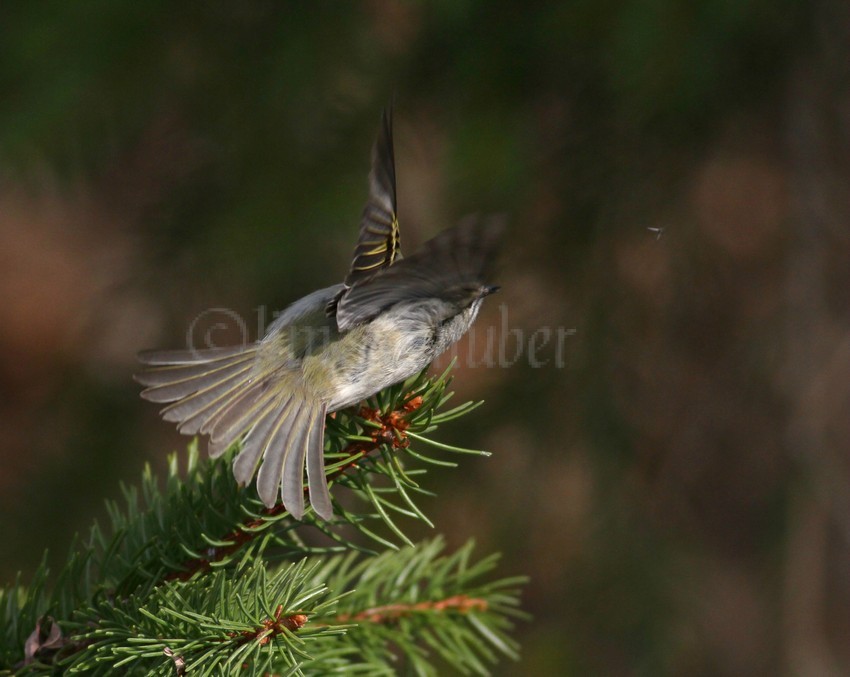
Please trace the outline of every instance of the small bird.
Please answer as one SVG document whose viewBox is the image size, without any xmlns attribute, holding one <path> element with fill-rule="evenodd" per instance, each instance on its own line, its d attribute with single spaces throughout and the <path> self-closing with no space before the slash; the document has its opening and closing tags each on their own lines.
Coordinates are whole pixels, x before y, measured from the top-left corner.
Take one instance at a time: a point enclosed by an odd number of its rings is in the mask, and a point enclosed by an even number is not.
<svg viewBox="0 0 850 677">
<path fill-rule="evenodd" d="M 462 336 L 474 321 L 484 298 L 499 288 L 488 283 L 503 229 L 502 218 L 469 217 L 430 240 L 409 258 L 401 256 L 391 114 L 385 110 L 372 152 L 369 191 L 351 267 L 343 282 L 314 292 L 293 303 L 271 324 L 262 340 L 237 347 L 143 352 L 138 358 L 148 368 L 134 378 L 147 388 L 140 394 L 145 400 L 169 404 L 161 412 L 163 419 L 177 423 L 180 433 L 209 435 L 208 454 L 215 459 L 241 439 L 241 448 L 233 462 L 234 477 L 245 486 L 256 476 L 257 492 L 265 505 L 272 508 L 280 495 L 285 509 L 299 521 L 305 513 L 304 469 L 306 465 L 309 500 L 317 516 L 331 520 L 333 509 L 324 468 L 324 432 L 326 415 L 354 404 L 421 371 Z"/>
</svg>

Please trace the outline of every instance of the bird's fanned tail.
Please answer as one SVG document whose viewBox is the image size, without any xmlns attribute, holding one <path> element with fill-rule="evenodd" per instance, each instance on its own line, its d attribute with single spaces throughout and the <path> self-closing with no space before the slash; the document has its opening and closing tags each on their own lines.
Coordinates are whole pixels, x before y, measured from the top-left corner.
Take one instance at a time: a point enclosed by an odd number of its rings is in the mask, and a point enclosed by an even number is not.
<svg viewBox="0 0 850 677">
<path fill-rule="evenodd" d="M 247 485 L 257 474 L 257 489 L 263 504 L 272 508 L 280 494 L 287 510 L 298 519 L 302 519 L 305 509 L 304 471 L 307 464 L 310 501 L 316 513 L 326 520 L 332 518 L 333 510 L 324 472 L 324 425 L 327 405 L 301 388 L 289 389 L 281 387 L 281 372 L 268 368 L 258 371 L 256 363 L 257 344 L 236 349 L 147 352 L 138 357 L 149 369 L 137 375 L 135 379 L 147 387 L 142 396 L 150 401 L 169 404 L 161 412 L 166 420 L 178 422 L 180 432 L 186 434 L 209 434 L 209 452 L 212 457 L 219 456 L 238 440 L 243 439 L 242 449 L 234 460 L 233 470 L 236 481 Z"/>
</svg>

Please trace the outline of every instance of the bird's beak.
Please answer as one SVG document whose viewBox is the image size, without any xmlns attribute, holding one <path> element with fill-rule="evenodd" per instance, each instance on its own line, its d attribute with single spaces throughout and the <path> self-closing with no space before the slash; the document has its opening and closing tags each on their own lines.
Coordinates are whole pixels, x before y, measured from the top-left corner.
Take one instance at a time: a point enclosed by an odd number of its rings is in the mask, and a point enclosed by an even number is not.
<svg viewBox="0 0 850 677">
<path fill-rule="evenodd" d="M 500 290 L 500 286 L 491 285 L 493 286 L 482 286 L 481 298 L 488 296 L 499 291 Z"/>
</svg>

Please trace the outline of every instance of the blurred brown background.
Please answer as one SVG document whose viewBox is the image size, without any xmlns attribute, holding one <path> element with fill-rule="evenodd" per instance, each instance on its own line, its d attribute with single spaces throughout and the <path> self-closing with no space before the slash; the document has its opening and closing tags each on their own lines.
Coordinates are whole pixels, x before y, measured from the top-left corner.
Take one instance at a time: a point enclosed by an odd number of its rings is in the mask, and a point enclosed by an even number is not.
<svg viewBox="0 0 850 677">
<path fill-rule="evenodd" d="M 474 535 L 482 552 L 504 551 L 503 572 L 532 575 L 523 604 L 535 620 L 519 628 L 524 662 L 500 667 L 502 674 L 718 675 L 834 675 L 850 673 L 850 248 L 850 6 L 836 0 L 643 1 L 361 3 L 216 2 L 199 4 L 114 1 L 2 3 L 0 11 L 0 582 L 33 568 L 46 545 L 60 562 L 73 534 L 103 515 L 102 500 L 119 496 L 118 481 L 135 482 L 145 461 L 162 470 L 167 452 L 186 445 L 131 382 L 136 350 L 184 344 L 190 322 L 210 308 L 232 308 L 256 337 L 259 305 L 271 311 L 344 275 L 365 196 L 368 155 L 382 107 L 395 92 L 399 201 L 406 251 L 470 211 L 504 211 L 512 218 L 499 295 L 479 322 L 474 348 L 486 350 L 486 327 L 500 325 L 503 302 L 513 329 L 572 329 L 557 365 L 554 344 L 539 352 L 550 364 L 534 369 L 525 354 L 510 368 L 463 367 L 455 380 L 461 398 L 486 398 L 483 409 L 440 432 L 443 440 L 491 449 L 492 459 L 464 458 L 460 470 L 433 476 L 440 497 L 422 505 L 454 546 Z M 202 321 L 218 342 L 241 337 L 208 314 Z"/>
</svg>

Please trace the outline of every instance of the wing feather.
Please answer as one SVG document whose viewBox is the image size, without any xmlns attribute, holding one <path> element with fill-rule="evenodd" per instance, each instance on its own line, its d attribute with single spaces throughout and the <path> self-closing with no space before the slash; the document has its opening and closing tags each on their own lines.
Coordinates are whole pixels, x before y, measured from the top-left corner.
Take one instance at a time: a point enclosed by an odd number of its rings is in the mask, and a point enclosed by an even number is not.
<svg viewBox="0 0 850 677">
<path fill-rule="evenodd" d="M 302 416 L 297 428 L 288 441 L 289 449 L 285 457 L 280 481 L 282 500 L 287 509 L 295 518 L 300 520 L 304 513 L 304 489 L 303 485 L 304 465 L 309 437 L 317 426 L 319 415 L 319 407 L 304 406 L 301 412 Z M 324 418 L 319 424 L 324 425 Z"/>
<path fill-rule="evenodd" d="M 346 286 L 351 286 L 357 282 L 372 275 L 377 270 L 393 264 L 400 255 L 400 238 L 396 199 L 396 181 L 392 127 L 392 115 L 390 109 L 385 109 L 383 113 L 379 133 L 372 150 L 371 170 L 369 176 L 369 197 L 361 218 L 360 232 L 350 271 L 345 280 Z"/>
<path fill-rule="evenodd" d="M 174 422 L 185 422 L 205 413 L 211 413 L 215 410 L 217 404 L 222 404 L 235 394 L 245 387 L 245 375 L 252 369 L 249 364 L 235 373 L 210 386 L 196 392 L 168 406 L 161 411 L 164 420 Z M 190 432 L 187 427 L 186 434 L 195 434 L 200 428 L 200 423 L 197 429 Z"/>
<path fill-rule="evenodd" d="M 393 264 L 401 258 L 400 237 L 396 198 L 396 180 L 392 126 L 392 113 L 390 108 L 384 110 L 378 135 L 372 150 L 368 200 L 361 216 L 359 235 L 350 269 L 344 281 L 343 290 L 371 277 L 379 271 Z M 328 303 L 327 313 L 333 315 L 338 295 Z"/>
<path fill-rule="evenodd" d="M 141 363 L 151 366 L 164 366 L 169 367 L 202 363 L 207 364 L 214 361 L 226 359 L 236 356 L 250 353 L 256 351 L 254 346 L 234 346 L 221 348 L 177 350 L 162 350 L 142 351 L 136 357 Z"/>
<path fill-rule="evenodd" d="M 304 486 L 303 482 L 305 463 L 305 459 L 310 451 L 310 446 L 317 434 L 323 436 L 324 426 L 324 405 L 316 407 L 311 407 L 307 413 L 305 425 L 301 429 L 298 436 L 293 439 L 291 452 L 287 457 L 284 464 L 281 485 L 283 501 L 290 513 L 299 520 L 304 514 Z"/>
<path fill-rule="evenodd" d="M 257 477 L 257 488 L 260 498 L 267 507 L 273 506 L 276 502 L 279 494 L 285 459 L 292 452 L 292 441 L 300 432 L 300 428 L 304 425 L 307 408 L 305 401 L 293 398 L 281 411 L 274 425 L 267 434 L 266 440 L 263 446 L 263 458 Z"/>
<path fill-rule="evenodd" d="M 414 254 L 380 271 L 370 278 L 342 292 L 336 306 L 336 321 L 340 331 L 346 331 L 375 317 L 386 309 L 399 302 L 428 298 L 440 298 L 448 301 L 465 299 L 476 289 L 483 285 L 491 274 L 504 226 L 503 219 L 497 217 L 479 218 L 474 216 L 465 219 L 455 227 L 442 232 L 430 240 Z"/>
<path fill-rule="evenodd" d="M 163 403 L 172 402 L 215 386 L 235 374 L 245 373 L 250 367 L 253 356 L 225 362 L 216 362 L 213 366 L 207 365 L 189 368 L 185 370 L 176 369 L 170 372 L 171 376 L 169 382 L 162 378 L 157 379 L 160 383 L 147 388 L 141 394 L 142 398 L 157 403 Z"/>
<path fill-rule="evenodd" d="M 324 467 L 324 429 L 327 407 L 326 403 L 321 403 L 317 424 L 312 426 L 307 443 L 307 472 L 310 502 L 317 515 L 326 520 L 330 520 L 333 516 L 333 508 Z"/>
<path fill-rule="evenodd" d="M 282 405 L 270 407 L 256 422 L 245 438 L 242 449 L 233 461 L 233 472 L 237 482 L 243 485 L 249 484 L 254 475 L 257 465 L 261 458 L 269 432 L 281 415 L 289 407 L 289 401 L 285 401 Z"/>
</svg>

